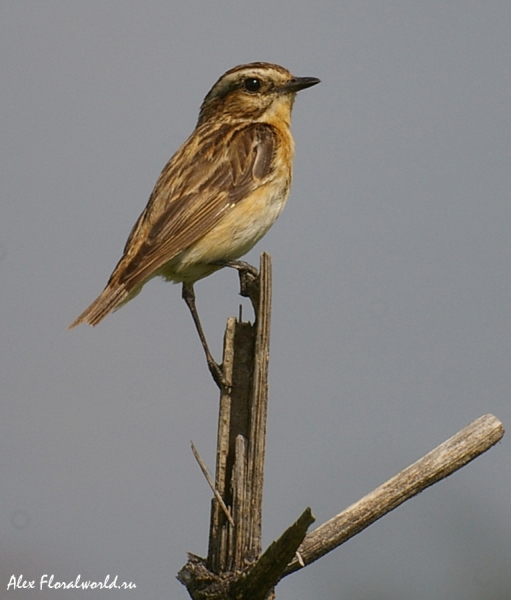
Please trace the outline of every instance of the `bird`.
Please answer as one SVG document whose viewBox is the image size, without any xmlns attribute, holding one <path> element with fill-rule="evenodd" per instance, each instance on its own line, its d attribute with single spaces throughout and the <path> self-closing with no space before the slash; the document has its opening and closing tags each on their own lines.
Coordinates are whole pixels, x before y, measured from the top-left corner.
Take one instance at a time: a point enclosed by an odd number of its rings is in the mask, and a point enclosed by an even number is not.
<svg viewBox="0 0 511 600">
<path fill-rule="evenodd" d="M 158 276 L 183 286 L 182 296 L 188 305 L 205 350 L 208 365 L 217 383 L 222 383 L 221 369 L 212 358 L 207 346 L 195 305 L 194 283 L 242 257 L 262 238 L 279 216 L 288 198 L 291 184 L 294 143 L 290 129 L 292 109 L 297 92 L 320 83 L 316 77 L 296 77 L 280 65 L 263 62 L 255 62 L 234 67 L 220 77 L 203 100 L 195 129 L 162 170 L 145 208 L 133 227 L 125 245 L 123 255 L 114 269 L 103 292 L 70 325 L 69 330 L 84 322 L 94 326 L 136 296 L 148 281 Z"/>
</svg>

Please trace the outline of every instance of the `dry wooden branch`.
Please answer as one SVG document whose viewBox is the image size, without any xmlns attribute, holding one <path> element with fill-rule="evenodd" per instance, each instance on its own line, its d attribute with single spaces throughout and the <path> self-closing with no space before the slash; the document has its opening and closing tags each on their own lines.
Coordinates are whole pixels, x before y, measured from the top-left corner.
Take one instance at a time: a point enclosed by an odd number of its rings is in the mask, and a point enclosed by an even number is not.
<svg viewBox="0 0 511 600">
<path fill-rule="evenodd" d="M 253 271 L 240 270 L 240 281 L 241 293 L 248 296 L 255 305 L 255 324 L 241 322 L 232 318 L 228 320 L 224 342 L 223 372 L 231 388 L 222 392 L 220 403 L 215 486 L 236 522 L 234 527 L 227 522 L 218 500 L 213 500 L 212 508 L 208 557 L 208 566 L 213 573 L 240 570 L 258 558 L 261 551 L 261 523 L 268 388 L 268 374 L 271 298 L 271 261 L 268 254 L 262 254 L 259 275 L 255 280 Z"/>
<path fill-rule="evenodd" d="M 186 587 L 193 600 L 273 600 L 275 586 L 284 577 L 306 566 L 337 547 L 410 498 L 462 467 L 494 445 L 504 434 L 502 424 L 492 415 L 483 416 L 372 492 L 307 535 L 307 528 L 314 520 L 309 508 L 261 556 L 261 525 L 267 407 L 271 293 L 271 266 L 269 254 L 262 254 L 259 272 L 244 263 L 231 263 L 240 273 L 240 293 L 250 298 L 257 318 L 253 324 L 230 318 L 225 332 L 222 374 L 228 385 L 222 387 L 219 413 L 216 474 L 214 484 L 196 450 L 196 457 L 213 491 L 208 554 L 207 560 L 189 553 L 187 563 L 178 574 L 178 578 Z"/>
<path fill-rule="evenodd" d="M 249 520 L 249 532 L 246 549 L 247 556 L 258 557 L 261 552 L 262 510 L 266 432 L 268 396 L 268 374 L 271 314 L 271 260 L 269 254 L 263 253 L 260 264 L 259 293 L 257 297 L 258 305 L 256 316 L 256 332 L 254 356 L 255 360 L 252 384 L 252 397 L 250 405 L 250 428 L 248 438 L 247 475 L 245 492 L 246 496 Z"/>
<path fill-rule="evenodd" d="M 308 534 L 298 550 L 303 564 L 296 557 L 286 568 L 284 576 L 296 571 L 318 559 L 343 543 L 410 498 L 464 466 L 498 442 L 505 433 L 502 424 L 494 415 L 489 414 L 479 418 L 413 464 L 405 469 L 369 494 Z"/>
<path fill-rule="evenodd" d="M 187 587 L 193 599 L 231 597 L 228 588 L 236 581 L 236 598 L 253 598 L 254 586 L 270 590 L 293 555 L 304 536 L 311 517 L 307 511 L 273 547 L 258 562 L 261 552 L 261 526 L 268 389 L 268 374 L 271 300 L 271 261 L 269 255 L 262 254 L 259 274 L 251 267 L 242 263 L 231 263 L 240 273 L 240 293 L 250 298 L 255 310 L 255 324 L 241 322 L 232 318 L 228 320 L 224 341 L 223 376 L 229 385 L 222 388 L 220 402 L 215 483 L 210 483 L 215 495 L 212 501 L 209 548 L 207 560 L 191 555 L 187 564 L 180 572 L 178 577 Z M 279 570 L 275 575 L 275 563 L 269 564 L 268 557 L 278 557 Z"/>
</svg>

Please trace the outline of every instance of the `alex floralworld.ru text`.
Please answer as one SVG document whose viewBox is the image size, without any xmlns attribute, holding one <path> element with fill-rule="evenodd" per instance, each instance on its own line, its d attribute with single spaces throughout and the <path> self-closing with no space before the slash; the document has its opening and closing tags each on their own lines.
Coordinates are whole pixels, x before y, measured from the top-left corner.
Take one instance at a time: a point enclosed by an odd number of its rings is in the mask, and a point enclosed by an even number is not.
<svg viewBox="0 0 511 600">
<path fill-rule="evenodd" d="M 53 589 L 136 589 L 136 584 L 123 582 L 120 584 L 117 583 L 118 577 L 117 574 L 111 582 L 108 574 L 103 581 L 93 581 L 87 580 L 81 581 L 81 575 L 78 575 L 74 581 L 55 581 L 54 575 L 49 575 L 45 574 L 41 576 L 38 585 L 38 589 L 41 590 L 44 588 Z M 25 580 L 22 574 L 18 577 L 11 575 L 9 582 L 7 586 L 7 590 L 24 589 L 36 589 L 36 580 Z"/>
</svg>

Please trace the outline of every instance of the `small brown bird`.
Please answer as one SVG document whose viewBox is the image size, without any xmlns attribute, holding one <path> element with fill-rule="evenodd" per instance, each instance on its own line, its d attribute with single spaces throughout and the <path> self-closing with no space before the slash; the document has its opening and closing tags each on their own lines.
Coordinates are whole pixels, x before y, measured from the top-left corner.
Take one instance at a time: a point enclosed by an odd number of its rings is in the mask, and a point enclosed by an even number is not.
<svg viewBox="0 0 511 600">
<path fill-rule="evenodd" d="M 132 299 L 152 277 L 159 276 L 170 281 L 183 283 L 183 297 L 190 308 L 204 345 L 205 341 L 195 308 L 193 286 L 195 282 L 248 252 L 263 236 L 281 213 L 290 191 L 294 145 L 290 130 L 291 112 L 296 94 L 299 90 L 318 84 L 320 79 L 309 77 L 295 77 L 281 66 L 260 62 L 235 67 L 226 72 L 214 85 L 203 101 L 195 130 L 163 169 L 147 205 L 130 233 L 122 256 L 100 296 L 71 324 L 70 329 L 83 322 L 96 325 L 111 312 Z M 209 366 L 212 359 L 205 345 Z"/>
</svg>

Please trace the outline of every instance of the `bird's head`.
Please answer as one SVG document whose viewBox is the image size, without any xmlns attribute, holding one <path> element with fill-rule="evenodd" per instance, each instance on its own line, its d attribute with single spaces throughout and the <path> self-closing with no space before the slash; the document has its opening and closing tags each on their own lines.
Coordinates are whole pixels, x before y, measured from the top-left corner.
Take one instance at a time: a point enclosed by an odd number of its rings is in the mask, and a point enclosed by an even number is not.
<svg viewBox="0 0 511 600">
<path fill-rule="evenodd" d="M 265 121 L 274 118 L 289 122 L 291 111 L 296 94 L 300 90 L 317 84 L 321 80 L 311 77 L 295 77 L 286 69 L 278 65 L 260 62 L 238 66 L 226 72 L 214 85 L 203 101 L 200 111 L 198 125 L 217 120 L 240 120 Z"/>
</svg>

